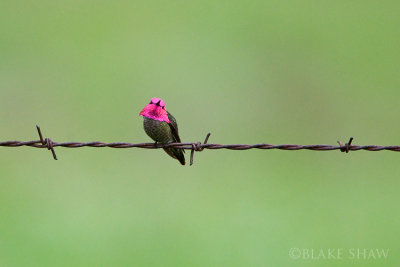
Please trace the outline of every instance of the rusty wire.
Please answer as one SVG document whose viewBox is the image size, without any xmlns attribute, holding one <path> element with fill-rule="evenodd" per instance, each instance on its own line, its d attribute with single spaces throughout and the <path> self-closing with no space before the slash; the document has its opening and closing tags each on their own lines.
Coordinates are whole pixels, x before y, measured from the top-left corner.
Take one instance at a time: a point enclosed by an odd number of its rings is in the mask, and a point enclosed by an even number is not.
<svg viewBox="0 0 400 267">
<path fill-rule="evenodd" d="M 326 145 L 322 144 L 310 145 L 283 144 L 279 145 L 265 144 L 256 144 L 252 145 L 244 144 L 230 144 L 226 145 L 218 144 L 211 144 L 207 143 L 211 133 L 208 133 L 203 143 L 199 142 L 195 143 L 170 143 L 166 144 L 144 143 L 107 143 L 97 141 L 93 142 L 66 142 L 60 143 L 52 141 L 50 138 L 43 138 L 41 131 L 39 126 L 36 125 L 40 140 L 22 142 L 24 141 L 8 141 L 0 142 L 0 146 L 5 147 L 18 147 L 25 146 L 39 148 L 46 148 L 51 151 L 54 159 L 58 160 L 54 150 L 55 147 L 79 148 L 84 147 L 90 147 L 129 148 L 137 148 L 152 149 L 169 148 L 173 147 L 187 150 L 191 150 L 190 165 L 192 165 L 195 151 L 199 152 L 205 149 L 222 149 L 237 150 L 260 149 L 271 150 L 269 149 L 290 150 L 288 151 L 299 150 L 326 151 L 340 150 L 342 152 L 365 150 L 370 151 L 380 151 L 384 150 L 400 152 L 400 146 L 389 146 L 367 145 L 364 146 L 352 145 L 353 137 L 350 138 L 348 142 L 343 145 L 340 141 L 337 141 L 340 146 Z"/>
</svg>

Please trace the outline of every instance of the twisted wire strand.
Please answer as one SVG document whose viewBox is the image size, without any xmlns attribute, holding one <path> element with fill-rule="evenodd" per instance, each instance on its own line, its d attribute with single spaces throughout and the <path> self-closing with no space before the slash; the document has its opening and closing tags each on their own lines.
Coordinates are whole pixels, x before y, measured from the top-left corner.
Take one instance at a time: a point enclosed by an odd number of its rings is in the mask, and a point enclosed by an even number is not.
<svg viewBox="0 0 400 267">
<path fill-rule="evenodd" d="M 84 147 L 95 147 L 99 148 L 103 147 L 116 148 L 139 148 L 150 149 L 171 148 L 171 147 L 189 150 L 193 150 L 193 145 L 195 145 L 200 149 L 220 149 L 239 150 L 260 149 L 269 150 L 273 149 L 286 150 L 302 150 L 323 151 L 342 150 L 343 146 L 338 146 L 322 144 L 308 145 L 286 144 L 275 145 L 269 144 L 256 144 L 252 145 L 246 144 L 229 144 L 225 145 L 219 144 L 209 144 L 187 143 L 173 143 L 165 144 L 143 143 L 126 143 L 122 142 L 116 143 L 108 143 L 97 141 L 93 142 L 66 142 L 60 143 L 56 142 L 52 142 L 53 147 L 79 148 Z M 380 151 L 384 150 L 400 152 L 400 146 L 392 146 L 366 145 L 362 146 L 356 145 L 349 146 L 349 151 L 357 151 L 361 150 L 372 151 Z M 18 147 L 25 146 L 37 148 L 48 148 L 46 144 L 43 145 L 40 140 L 35 141 L 10 141 L 0 142 L 0 146 L 5 147 Z"/>
<path fill-rule="evenodd" d="M 210 149 L 214 150 L 219 149 L 238 150 L 261 149 L 268 150 L 275 149 L 291 151 L 297 150 L 328 151 L 339 150 L 342 152 L 357 151 L 361 150 L 372 151 L 382 151 L 384 150 L 400 152 L 400 146 L 388 146 L 368 145 L 362 146 L 356 145 L 352 145 L 353 138 L 351 137 L 347 143 L 343 144 L 338 140 L 338 146 L 321 144 L 309 145 L 285 144 L 278 145 L 268 144 L 255 144 L 251 145 L 247 144 L 229 144 L 225 145 L 221 144 L 211 144 L 207 143 L 211 133 L 208 133 L 203 143 L 199 142 L 193 143 L 171 143 L 165 144 L 143 143 L 127 143 L 123 142 L 115 143 L 107 143 L 98 141 L 92 142 L 66 142 L 60 143 L 52 141 L 50 138 L 43 138 L 41 131 L 39 126 L 36 126 L 40 140 L 32 141 L 8 141 L 0 142 L 0 147 L 20 147 L 25 146 L 37 148 L 46 148 L 51 151 L 54 159 L 57 160 L 54 148 L 57 147 L 76 148 L 87 147 L 94 147 L 99 148 L 103 147 L 116 148 L 142 148 L 147 149 L 174 148 L 179 148 L 187 150 L 191 150 L 190 159 L 190 165 L 192 165 L 195 151 L 199 152 L 205 149 Z"/>
</svg>

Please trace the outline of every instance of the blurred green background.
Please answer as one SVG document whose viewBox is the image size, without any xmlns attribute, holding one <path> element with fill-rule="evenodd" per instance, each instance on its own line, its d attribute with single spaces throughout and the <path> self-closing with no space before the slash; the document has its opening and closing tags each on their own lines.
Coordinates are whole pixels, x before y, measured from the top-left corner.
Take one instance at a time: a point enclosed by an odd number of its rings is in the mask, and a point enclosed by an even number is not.
<svg viewBox="0 0 400 267">
<path fill-rule="evenodd" d="M 399 145 L 400 23 L 400 5 L 398 1 L 53 1 L 5 1 L 0 3 L 0 140 L 38 140 L 35 125 L 40 125 L 45 136 L 57 141 L 151 142 L 144 132 L 139 113 L 152 97 L 164 98 L 168 109 L 178 120 L 182 141 L 203 141 L 207 132 L 212 132 L 210 143 L 334 144 L 354 136 L 354 144 Z M 0 266 L 321 266 L 399 266 L 400 153 L 358 151 L 353 153 L 300 151 L 248 151 L 208 150 L 196 154 L 194 167 L 182 166 L 161 150 L 88 148 L 75 149 L 57 148 L 58 161 L 54 161 L 47 150 L 23 147 L 19 148 L 0 148 Z M 344 260 L 292 258 L 289 254 L 291 248 L 322 250 L 345 248 Z M 346 250 L 351 249 L 390 249 L 387 259 L 349 259 Z"/>
</svg>

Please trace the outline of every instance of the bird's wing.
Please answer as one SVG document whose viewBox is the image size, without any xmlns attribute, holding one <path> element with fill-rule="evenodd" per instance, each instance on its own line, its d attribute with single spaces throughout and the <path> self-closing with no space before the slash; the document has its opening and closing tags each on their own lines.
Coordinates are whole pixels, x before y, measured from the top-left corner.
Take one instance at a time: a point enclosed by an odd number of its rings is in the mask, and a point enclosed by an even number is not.
<svg viewBox="0 0 400 267">
<path fill-rule="evenodd" d="M 176 120 L 173 116 L 172 114 L 171 114 L 167 111 L 169 121 L 171 122 L 167 124 L 169 125 L 175 142 L 180 143 L 181 141 L 178 132 L 178 126 Z"/>
</svg>

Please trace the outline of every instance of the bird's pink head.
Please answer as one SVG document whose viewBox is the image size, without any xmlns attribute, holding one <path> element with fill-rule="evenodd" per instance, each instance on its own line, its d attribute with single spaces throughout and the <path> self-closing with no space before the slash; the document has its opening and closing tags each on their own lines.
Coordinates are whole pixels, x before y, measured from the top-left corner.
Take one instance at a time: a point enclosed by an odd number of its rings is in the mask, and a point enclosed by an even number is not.
<svg viewBox="0 0 400 267">
<path fill-rule="evenodd" d="M 152 98 L 149 104 L 146 105 L 144 109 L 140 112 L 139 116 L 145 116 L 145 117 L 160 121 L 164 121 L 168 123 L 170 122 L 168 118 L 168 114 L 165 108 L 165 103 L 162 99 L 158 98 Z"/>
</svg>

